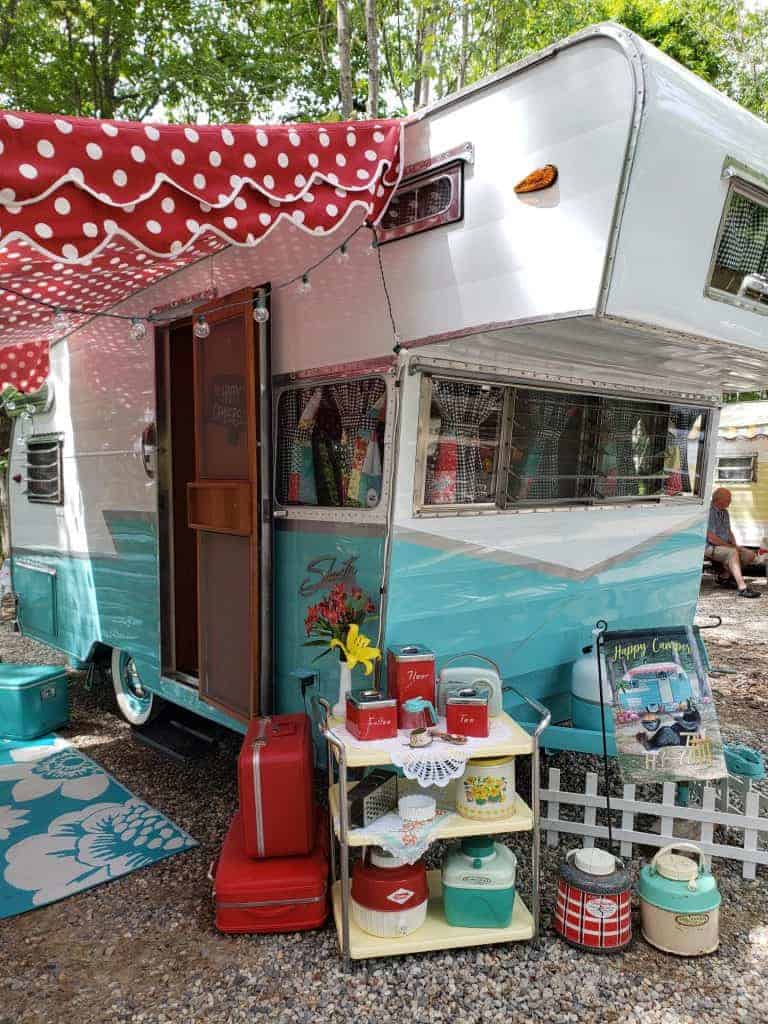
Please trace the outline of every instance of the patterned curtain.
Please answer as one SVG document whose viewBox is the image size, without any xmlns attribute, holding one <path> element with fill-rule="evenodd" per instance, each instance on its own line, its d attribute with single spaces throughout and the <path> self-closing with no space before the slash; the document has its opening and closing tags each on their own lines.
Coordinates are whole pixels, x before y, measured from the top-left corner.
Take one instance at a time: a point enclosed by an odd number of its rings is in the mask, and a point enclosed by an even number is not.
<svg viewBox="0 0 768 1024">
<path fill-rule="evenodd" d="M 559 473 L 559 444 L 573 410 L 566 400 L 554 396 L 546 397 L 534 398 L 530 410 L 530 418 L 534 432 L 522 465 L 520 486 L 517 496 L 517 500 L 552 499 L 559 497 L 560 484 Z"/>
<path fill-rule="evenodd" d="M 503 393 L 500 388 L 486 388 L 468 383 L 433 379 L 433 398 L 441 414 L 441 423 L 434 468 L 427 482 L 426 504 L 464 504 L 476 502 L 482 494 L 483 478 L 480 450 L 480 427 L 489 416 L 501 408 Z"/>
<path fill-rule="evenodd" d="M 294 504 L 317 505 L 317 498 L 312 440 L 317 412 L 322 395 L 322 388 L 292 390 L 285 393 L 280 403 L 279 446 L 279 493 L 283 501 Z"/>
<path fill-rule="evenodd" d="M 329 387 L 338 410 L 342 429 L 340 449 L 341 469 L 342 504 L 346 506 L 372 506 L 378 504 L 381 488 L 381 463 L 378 449 L 377 428 L 380 417 L 384 415 L 386 389 L 383 381 L 378 378 L 337 383 Z"/>
<path fill-rule="evenodd" d="M 673 405 L 670 409 L 669 431 L 671 435 L 667 449 L 664 468 L 665 474 L 665 493 L 672 495 L 683 493 L 692 493 L 693 489 L 688 462 L 688 446 L 689 434 L 700 414 L 698 410 Z"/>
<path fill-rule="evenodd" d="M 768 269 L 768 208 L 738 194 L 733 194 L 730 206 L 718 251 L 716 264 L 742 274 L 753 273 L 766 273 Z"/>
<path fill-rule="evenodd" d="M 636 461 L 636 444 L 634 433 L 640 418 L 640 413 L 637 407 L 631 403 L 617 402 L 603 404 L 603 412 L 601 430 L 601 442 L 605 443 L 607 438 L 615 453 L 615 487 L 611 488 L 612 493 L 617 496 L 639 495 L 640 491 Z"/>
</svg>

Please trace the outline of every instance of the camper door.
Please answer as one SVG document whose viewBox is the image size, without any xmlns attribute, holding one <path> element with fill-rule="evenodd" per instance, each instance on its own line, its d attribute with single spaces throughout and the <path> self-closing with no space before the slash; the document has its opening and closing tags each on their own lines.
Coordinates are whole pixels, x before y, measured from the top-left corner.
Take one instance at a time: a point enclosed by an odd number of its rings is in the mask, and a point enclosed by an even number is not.
<svg viewBox="0 0 768 1024">
<path fill-rule="evenodd" d="M 253 293 L 244 290 L 196 311 L 192 319 L 171 325 L 165 336 L 165 416 L 161 415 L 161 449 L 166 451 L 160 489 L 166 495 L 165 540 L 162 559 L 163 593 L 163 673 L 199 687 L 199 697 L 245 722 L 259 711 L 260 618 L 259 447 L 259 362 L 252 313 Z"/>
</svg>

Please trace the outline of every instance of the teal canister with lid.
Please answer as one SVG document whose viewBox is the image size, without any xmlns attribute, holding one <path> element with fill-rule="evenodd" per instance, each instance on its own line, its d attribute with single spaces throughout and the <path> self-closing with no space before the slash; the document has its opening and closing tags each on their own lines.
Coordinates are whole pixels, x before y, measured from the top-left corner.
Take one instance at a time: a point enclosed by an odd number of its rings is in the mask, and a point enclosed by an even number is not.
<svg viewBox="0 0 768 1024">
<path fill-rule="evenodd" d="M 660 850 L 649 864 L 642 868 L 639 881 L 639 893 L 643 936 L 647 941 L 661 950 L 683 956 L 695 956 L 713 952 L 719 945 L 719 916 L 721 897 L 714 877 L 706 867 L 701 849 L 693 843 L 674 843 Z M 682 856 L 678 850 L 693 853 L 697 860 Z"/>
<path fill-rule="evenodd" d="M 442 872 L 443 906 L 446 920 L 449 925 L 457 927 L 504 928 L 510 925 L 514 908 L 517 859 L 512 850 L 488 837 L 469 837 L 462 840 L 460 845 L 449 852 L 444 862 Z"/>
</svg>

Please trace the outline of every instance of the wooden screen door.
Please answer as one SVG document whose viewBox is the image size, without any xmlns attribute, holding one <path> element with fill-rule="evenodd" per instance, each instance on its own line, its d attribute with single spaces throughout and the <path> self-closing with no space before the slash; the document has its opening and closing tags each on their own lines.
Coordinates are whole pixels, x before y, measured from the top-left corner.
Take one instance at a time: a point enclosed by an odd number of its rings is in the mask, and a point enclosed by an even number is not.
<svg viewBox="0 0 768 1024">
<path fill-rule="evenodd" d="M 205 314 L 211 330 L 207 338 L 194 338 L 194 388 L 196 460 L 195 480 L 187 485 L 189 525 L 196 533 L 198 576 L 199 677 L 201 698 L 244 720 L 258 713 L 259 620 L 258 449 L 258 361 L 255 347 L 251 292 L 240 292 L 225 299 L 227 308 Z"/>
</svg>

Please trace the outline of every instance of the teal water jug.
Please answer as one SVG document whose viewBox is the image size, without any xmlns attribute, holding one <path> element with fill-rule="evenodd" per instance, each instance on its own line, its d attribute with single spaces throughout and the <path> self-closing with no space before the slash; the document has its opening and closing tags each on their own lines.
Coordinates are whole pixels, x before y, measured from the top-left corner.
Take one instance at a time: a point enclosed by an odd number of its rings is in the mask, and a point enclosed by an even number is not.
<svg viewBox="0 0 768 1024">
<path fill-rule="evenodd" d="M 516 856 L 510 849 L 488 837 L 469 837 L 462 840 L 460 847 L 452 849 L 445 859 L 442 871 L 443 903 L 445 917 L 448 924 L 456 927 L 507 928 L 512 920 L 515 896 Z"/>
<path fill-rule="evenodd" d="M 648 942 L 661 950 L 683 956 L 694 956 L 713 952 L 719 946 L 719 912 L 721 897 L 715 879 L 705 865 L 702 851 L 694 843 L 673 843 L 660 850 L 649 864 L 642 868 L 639 881 L 642 933 Z M 696 854 L 697 861 L 676 852 L 682 850 Z"/>
</svg>

